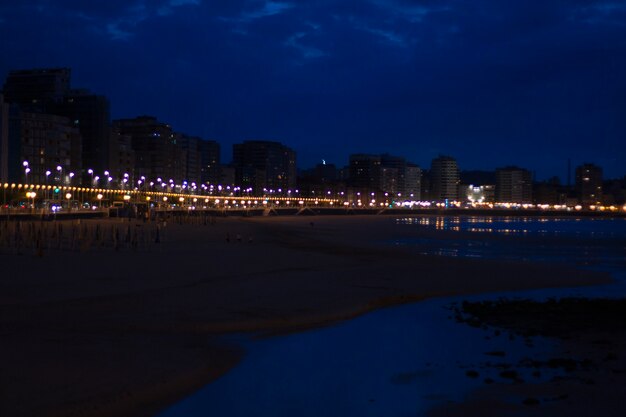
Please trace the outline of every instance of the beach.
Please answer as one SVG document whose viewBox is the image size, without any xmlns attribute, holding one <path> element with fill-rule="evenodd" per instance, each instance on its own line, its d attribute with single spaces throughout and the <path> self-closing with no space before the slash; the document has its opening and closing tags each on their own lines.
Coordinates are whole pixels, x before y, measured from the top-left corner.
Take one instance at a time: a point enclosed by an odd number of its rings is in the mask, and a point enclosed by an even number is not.
<svg viewBox="0 0 626 417">
<path fill-rule="evenodd" d="M 215 379 L 236 364 L 246 354 L 238 346 L 226 343 L 218 336 L 238 332 L 256 332 L 264 336 L 316 327 L 351 318 L 377 308 L 438 297 L 545 288 L 590 285 L 611 282 L 608 274 L 555 265 L 540 265 L 522 262 L 423 256 L 389 243 L 390 237 L 415 236 L 415 232 L 399 226 L 393 216 L 294 216 L 290 217 L 219 218 L 214 222 L 178 223 L 173 220 L 159 226 L 157 243 L 154 224 L 116 219 L 84 220 L 78 228 L 107 231 L 115 227 L 139 237 L 136 244 L 121 237 L 114 245 L 103 237 L 96 241 L 84 236 L 82 241 L 39 247 L 4 248 L 0 253 L 3 271 L 0 280 L 0 322 L 2 369 L 0 373 L 0 414 L 14 416 L 150 416 Z M 446 240 L 454 235 L 440 230 L 420 230 L 421 234 Z"/>
</svg>

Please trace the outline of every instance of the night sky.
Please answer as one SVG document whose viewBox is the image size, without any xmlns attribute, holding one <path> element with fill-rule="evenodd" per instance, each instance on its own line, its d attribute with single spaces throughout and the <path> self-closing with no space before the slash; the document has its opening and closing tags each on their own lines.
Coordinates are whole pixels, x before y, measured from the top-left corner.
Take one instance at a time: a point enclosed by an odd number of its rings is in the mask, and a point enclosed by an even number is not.
<svg viewBox="0 0 626 417">
<path fill-rule="evenodd" d="M 203 0 L 57 0 L 0 0 L 0 76 L 3 81 L 10 69 L 63 66 L 72 68 L 72 86 L 87 88 L 110 97 L 113 119 L 151 113 L 177 130 L 221 142 L 225 161 L 230 161 L 233 144 L 250 138 L 281 141 L 298 151 L 298 167 L 309 167 L 323 159 L 344 166 L 350 153 L 393 153 L 426 167 L 439 152 L 456 157 L 462 169 L 491 169 L 512 163 L 536 171 L 537 179 L 566 175 L 568 156 L 574 165 L 591 161 L 604 167 L 606 178 L 626 175 L 626 1 L 560 0 L 549 1 L 487 0 L 457 1 L 363 0 L 329 1 Z"/>
</svg>

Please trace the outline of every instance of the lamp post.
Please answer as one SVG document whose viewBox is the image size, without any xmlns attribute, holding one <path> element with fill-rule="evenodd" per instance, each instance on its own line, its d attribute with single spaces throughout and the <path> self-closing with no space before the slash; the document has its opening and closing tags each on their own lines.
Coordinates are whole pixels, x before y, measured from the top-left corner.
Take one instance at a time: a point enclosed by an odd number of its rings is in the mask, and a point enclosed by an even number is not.
<svg viewBox="0 0 626 417">
<path fill-rule="evenodd" d="M 102 205 L 101 201 L 103 197 L 102 193 L 97 195 L 98 202 L 98 206 L 101 210 L 102 207 Z"/>
<path fill-rule="evenodd" d="M 71 212 L 71 202 L 72 194 L 70 193 L 66 193 L 65 196 L 68 202 L 68 212 Z"/>
<path fill-rule="evenodd" d="M 91 168 L 87 170 L 88 174 L 90 174 L 91 178 L 90 187 L 91 188 L 93 187 L 94 177 L 94 173 L 93 168 L 92 170 Z"/>
<path fill-rule="evenodd" d="M 25 182 L 28 183 L 27 176 L 30 171 L 29 164 L 29 162 L 25 160 L 24 162 L 23 160 L 22 166 L 24 167 L 25 171 Z"/>
<path fill-rule="evenodd" d="M 26 197 L 32 199 L 31 208 L 33 213 L 35 209 L 34 203 L 36 195 L 37 194 L 33 191 L 30 191 L 26 193 Z"/>
<path fill-rule="evenodd" d="M 45 173 L 45 184 L 46 186 L 44 190 L 44 199 L 48 199 L 48 184 L 49 176 L 51 175 L 51 171 L 49 170 L 48 169 Z"/>
<path fill-rule="evenodd" d="M 56 168 L 56 169 L 58 173 L 58 179 L 59 185 L 62 185 L 62 166 L 58 165 Z"/>
</svg>

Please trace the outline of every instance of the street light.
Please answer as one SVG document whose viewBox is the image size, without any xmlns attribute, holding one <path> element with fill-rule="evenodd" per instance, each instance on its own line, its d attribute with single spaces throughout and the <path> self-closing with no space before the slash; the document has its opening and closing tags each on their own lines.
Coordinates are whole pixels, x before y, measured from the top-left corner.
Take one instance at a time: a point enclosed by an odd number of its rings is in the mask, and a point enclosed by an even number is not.
<svg viewBox="0 0 626 417">
<path fill-rule="evenodd" d="M 31 191 L 26 193 L 27 198 L 33 199 L 32 200 L 32 206 L 33 212 L 35 208 L 34 203 L 36 197 L 36 193 L 33 191 Z"/>
<path fill-rule="evenodd" d="M 89 168 L 87 172 L 91 175 L 91 180 L 90 187 L 93 187 L 94 176 L 94 172 L 93 169 Z"/>
<path fill-rule="evenodd" d="M 71 211 L 71 202 L 72 194 L 70 193 L 66 193 L 65 197 L 68 201 L 68 212 Z"/>
</svg>

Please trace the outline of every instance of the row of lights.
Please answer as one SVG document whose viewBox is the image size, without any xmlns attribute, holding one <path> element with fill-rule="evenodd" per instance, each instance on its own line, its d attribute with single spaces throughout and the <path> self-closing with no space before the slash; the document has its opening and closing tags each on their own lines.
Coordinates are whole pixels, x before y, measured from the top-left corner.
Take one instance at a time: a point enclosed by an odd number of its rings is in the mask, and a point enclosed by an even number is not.
<svg viewBox="0 0 626 417">
<path fill-rule="evenodd" d="M 481 208 L 529 209 L 574 211 L 579 211 L 583 210 L 583 205 L 578 205 L 572 207 L 565 205 L 531 204 L 509 203 L 480 203 L 474 202 L 470 206 Z M 69 190 L 81 192 L 98 192 L 97 198 L 100 200 L 104 197 L 102 193 L 113 193 L 124 194 L 123 200 L 129 201 L 131 198 L 130 194 L 137 194 L 141 192 L 137 190 L 118 190 L 98 189 L 79 187 L 71 187 L 63 186 L 58 189 Z M 2 188 L 21 189 L 25 189 L 50 190 L 58 187 L 50 185 L 4 183 Z M 186 198 L 177 193 L 153 192 L 144 192 L 144 194 L 149 194 L 161 196 L 164 203 L 168 201 L 168 196 L 173 197 L 179 196 L 178 201 L 182 203 Z M 306 202 L 315 202 L 316 205 L 320 202 L 332 204 L 340 202 L 335 199 L 305 198 L 299 200 L 299 204 L 302 205 Z M 588 210 L 595 211 L 603 211 L 616 212 L 620 210 L 617 206 L 590 205 Z M 397 203 L 397 206 L 410 207 L 415 205 L 425 208 L 432 206 L 430 202 L 418 201 Z M 463 203 L 456 201 L 452 201 L 447 203 L 439 202 L 434 204 L 436 208 L 452 207 L 461 208 Z M 233 203 L 238 202 L 245 205 L 247 200 L 249 206 L 253 203 L 245 197 L 228 197 Z M 286 204 L 290 204 L 291 199 L 287 197 L 276 197 L 275 203 L 279 205 L 281 201 L 285 201 Z M 25 194 L 27 198 L 36 199 L 36 192 L 30 191 Z M 368 204 L 371 207 L 376 207 L 376 200 L 372 199 Z M 381 202 L 377 204 L 384 208 L 390 204 L 387 202 Z M 198 202 L 198 197 L 187 195 L 194 202 Z M 356 201 L 359 207 L 363 207 L 363 203 L 360 199 Z M 71 193 L 66 193 L 66 198 L 71 199 Z M 343 206 L 349 206 L 350 202 L 344 202 Z M 145 201 L 151 201 L 151 197 L 147 196 Z M 268 200 L 264 200 L 262 204 L 268 204 Z M 626 211 L 626 205 L 624 205 L 621 210 Z M 206 198 L 204 202 L 208 203 L 210 199 Z M 216 205 L 220 200 L 215 198 Z M 225 204 L 229 204 L 229 200 L 225 200 Z M 259 204 L 257 199 L 253 204 Z"/>
</svg>

